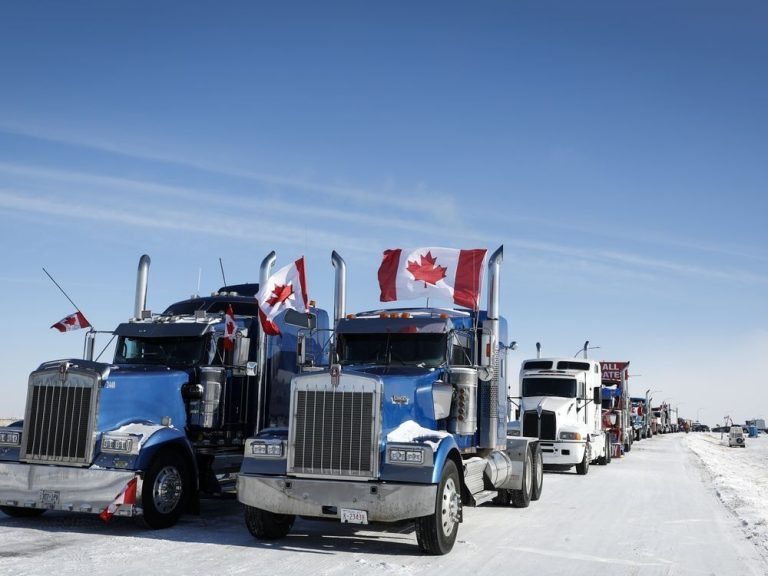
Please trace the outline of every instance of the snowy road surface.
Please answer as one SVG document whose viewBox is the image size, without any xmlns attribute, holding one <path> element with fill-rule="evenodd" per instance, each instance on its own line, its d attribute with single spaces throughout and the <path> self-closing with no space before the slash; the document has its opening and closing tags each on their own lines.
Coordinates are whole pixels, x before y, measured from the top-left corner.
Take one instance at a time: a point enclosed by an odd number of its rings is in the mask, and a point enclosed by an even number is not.
<svg viewBox="0 0 768 576">
<path fill-rule="evenodd" d="M 768 573 L 768 554 L 766 550 L 765 502 L 759 505 L 757 513 L 738 511 L 749 502 L 736 496 L 744 488 L 743 477 L 755 474 L 766 490 L 768 437 L 753 440 L 745 451 L 721 447 L 714 435 L 676 434 L 636 442 L 630 454 L 606 467 L 592 466 L 586 478 L 571 473 L 546 473 L 543 498 L 526 509 L 494 507 L 466 508 L 456 545 L 450 554 L 439 558 L 420 555 L 413 531 L 405 524 L 384 532 L 325 522 L 298 520 L 291 535 L 275 543 L 258 542 L 248 534 L 237 501 L 205 500 L 201 516 L 187 516 L 172 530 L 142 531 L 131 520 L 118 518 L 105 525 L 97 516 L 51 513 L 34 520 L 12 519 L 0 513 L 0 575 L 71 575 L 75 574 L 148 575 L 176 574 L 323 575 L 375 574 L 390 575 L 574 575 L 720 575 L 763 576 Z M 762 455 L 760 467 L 755 467 L 750 453 Z M 728 474 L 733 476 L 737 485 L 728 484 Z M 722 474 L 713 475 L 706 466 Z"/>
</svg>

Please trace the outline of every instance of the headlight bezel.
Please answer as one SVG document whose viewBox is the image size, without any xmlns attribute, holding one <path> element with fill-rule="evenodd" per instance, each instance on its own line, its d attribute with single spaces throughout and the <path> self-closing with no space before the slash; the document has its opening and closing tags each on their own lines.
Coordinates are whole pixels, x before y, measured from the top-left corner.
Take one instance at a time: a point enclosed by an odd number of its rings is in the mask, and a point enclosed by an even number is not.
<svg viewBox="0 0 768 576">
<path fill-rule="evenodd" d="M 112 454 L 133 455 L 138 454 L 139 448 L 139 437 L 134 435 L 126 434 L 104 433 L 101 439 L 101 452 L 107 454 Z"/>
<path fill-rule="evenodd" d="M 389 444 L 386 448 L 385 464 L 413 466 L 425 466 L 433 464 L 433 450 L 428 445 L 412 444 Z"/>
<path fill-rule="evenodd" d="M 256 458 L 282 459 L 286 457 L 286 442 L 283 440 L 267 439 L 251 439 L 246 444 L 245 457 Z"/>
<path fill-rule="evenodd" d="M 21 429 L 16 429 L 7 428 L 3 429 L 0 429 L 0 446 L 9 447 L 21 447 L 21 441 L 22 433 Z"/>
<path fill-rule="evenodd" d="M 580 432 L 572 431 L 560 431 L 558 436 L 559 440 L 564 441 L 584 441 Z"/>
</svg>

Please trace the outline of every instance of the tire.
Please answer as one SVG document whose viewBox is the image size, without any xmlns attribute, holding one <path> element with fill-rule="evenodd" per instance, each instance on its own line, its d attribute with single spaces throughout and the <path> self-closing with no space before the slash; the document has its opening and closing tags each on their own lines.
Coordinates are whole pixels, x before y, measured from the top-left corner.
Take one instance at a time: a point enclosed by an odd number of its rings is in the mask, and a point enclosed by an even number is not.
<svg viewBox="0 0 768 576">
<path fill-rule="evenodd" d="M 417 541 L 420 550 L 431 555 L 444 555 L 451 551 L 455 543 L 462 514 L 461 491 L 461 485 L 457 468 L 453 460 L 447 460 L 443 468 L 440 482 L 438 486 L 434 513 L 428 516 L 417 518 L 415 522 Z"/>
<path fill-rule="evenodd" d="M 531 500 L 536 501 L 540 499 L 543 488 L 543 458 L 540 445 L 537 445 L 533 453 L 533 461 L 532 459 L 533 469 L 532 478 L 533 480 L 531 494 Z"/>
<path fill-rule="evenodd" d="M 625 453 L 629 453 L 631 450 L 632 443 L 633 442 L 629 441 L 624 445 L 624 449 Z"/>
<path fill-rule="evenodd" d="M 41 516 L 46 510 L 46 509 L 18 507 L 12 506 L 0 506 L 0 511 L 9 516 L 15 518 L 31 518 Z"/>
<path fill-rule="evenodd" d="M 610 464 L 612 460 L 612 445 L 609 437 L 607 440 L 606 453 L 606 465 Z"/>
<path fill-rule="evenodd" d="M 603 456 L 598 457 L 597 462 L 598 465 L 607 465 L 610 461 L 611 449 L 610 434 L 607 434 L 605 440 L 605 447 L 604 445 L 605 452 Z"/>
<path fill-rule="evenodd" d="M 156 455 L 144 476 L 141 497 L 141 503 L 143 510 L 143 516 L 139 517 L 144 525 L 152 529 L 161 529 L 173 526 L 185 510 L 192 494 L 192 484 L 188 465 L 185 459 L 177 453 L 165 451 Z"/>
<path fill-rule="evenodd" d="M 589 443 L 587 443 L 582 461 L 582 462 L 576 465 L 576 471 L 578 475 L 587 475 L 589 470 L 590 458 L 590 452 L 591 452 Z"/>
<path fill-rule="evenodd" d="M 246 525 L 250 533 L 255 537 L 259 539 L 270 540 L 276 540 L 285 537 L 291 530 L 295 520 L 295 516 L 269 512 L 255 507 L 245 506 L 245 519 Z"/>
<path fill-rule="evenodd" d="M 530 448 L 526 450 L 525 459 L 523 465 L 523 471 L 522 486 L 520 490 L 511 490 L 510 493 L 512 506 L 519 508 L 525 508 L 529 506 L 532 499 L 533 487 L 535 482 L 534 477 L 535 472 L 533 466 L 533 459 Z"/>
</svg>

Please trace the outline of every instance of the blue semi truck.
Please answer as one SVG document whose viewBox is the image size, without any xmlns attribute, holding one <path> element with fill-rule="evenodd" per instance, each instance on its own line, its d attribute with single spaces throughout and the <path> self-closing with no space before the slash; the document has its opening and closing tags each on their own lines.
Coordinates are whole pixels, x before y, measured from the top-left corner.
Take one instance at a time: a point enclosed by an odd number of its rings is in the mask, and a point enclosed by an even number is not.
<svg viewBox="0 0 768 576">
<path fill-rule="evenodd" d="M 46 362 L 30 375 L 24 420 L 0 429 L 0 510 L 11 516 L 37 516 L 50 509 L 100 514 L 107 510 L 121 516 L 137 516 L 150 529 L 172 526 L 184 511 L 195 511 L 200 493 L 217 493 L 234 488 L 235 475 L 240 469 L 245 439 L 264 427 L 288 423 L 288 391 L 291 377 L 298 371 L 297 342 L 302 341 L 302 364 L 323 364 L 327 362 L 329 331 L 327 312 L 313 308 L 309 315 L 288 311 L 274 319 L 283 334 L 267 337 L 260 329 L 255 283 L 223 288 L 209 297 L 196 297 L 170 305 L 161 315 L 145 309 L 150 258 L 144 255 L 139 264 L 134 318 L 114 329 L 115 351 L 113 363 L 92 361 L 94 333 L 86 335 L 86 358 Z M 238 329 L 230 347 L 223 338 L 226 311 L 231 307 Z M 265 281 L 276 258 L 273 252 L 261 263 L 261 282 Z M 131 484 L 136 499 L 123 498 L 120 507 L 113 503 Z"/>
<path fill-rule="evenodd" d="M 278 539 L 290 532 L 296 515 L 362 524 L 413 520 L 419 549 L 430 554 L 448 554 L 456 539 L 463 505 L 478 505 L 489 501 L 523 507 L 540 497 L 543 479 L 541 454 L 537 438 L 507 438 L 507 402 L 506 321 L 499 316 L 499 270 L 503 253 L 500 247 L 489 259 L 489 290 L 487 310 L 416 308 L 378 310 L 347 315 L 345 309 L 346 265 L 335 251 L 331 257 L 336 270 L 333 363 L 329 370 L 292 378 L 289 425 L 268 428 L 246 441 L 244 458 L 238 480 L 238 498 L 245 506 L 246 526 L 256 538 Z"/>
</svg>

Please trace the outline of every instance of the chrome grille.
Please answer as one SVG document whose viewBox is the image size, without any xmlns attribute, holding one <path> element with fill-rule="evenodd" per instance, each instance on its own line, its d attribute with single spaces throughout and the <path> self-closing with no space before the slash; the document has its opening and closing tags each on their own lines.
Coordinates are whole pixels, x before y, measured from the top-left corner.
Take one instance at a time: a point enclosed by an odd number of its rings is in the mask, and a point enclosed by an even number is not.
<svg viewBox="0 0 768 576">
<path fill-rule="evenodd" d="M 90 465 L 94 447 L 94 430 L 99 376 L 93 372 L 74 370 L 62 372 L 57 369 L 34 372 L 30 377 L 23 433 L 22 461 L 51 464 Z"/>
<path fill-rule="evenodd" d="M 337 388 L 332 387 L 329 375 L 314 375 L 296 379 L 293 384 L 292 405 L 292 417 L 290 427 L 289 472 L 300 475 L 346 478 L 375 478 L 378 471 L 379 388 L 377 380 L 355 376 L 343 376 Z"/>
</svg>

